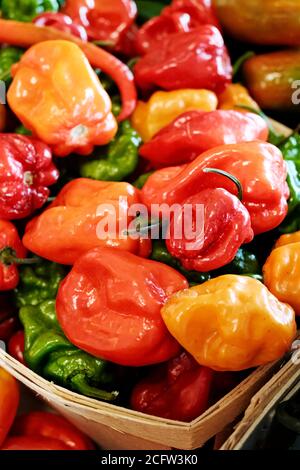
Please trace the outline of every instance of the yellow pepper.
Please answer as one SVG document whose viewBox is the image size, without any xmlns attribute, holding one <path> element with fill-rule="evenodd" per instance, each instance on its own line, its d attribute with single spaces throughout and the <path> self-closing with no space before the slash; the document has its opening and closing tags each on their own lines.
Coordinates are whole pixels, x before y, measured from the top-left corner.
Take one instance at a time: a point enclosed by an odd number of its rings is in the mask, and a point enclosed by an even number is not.
<svg viewBox="0 0 300 470">
<path fill-rule="evenodd" d="M 216 95 L 208 90 L 182 89 L 168 92 L 162 91 L 155 92 L 151 97 L 148 102 L 139 101 L 135 111 L 132 116 L 132 125 L 142 138 L 144 142 L 148 142 L 156 133 L 169 124 L 180 115 L 188 111 L 196 110 L 209 111 L 216 110 L 218 101 Z"/>
<path fill-rule="evenodd" d="M 280 237 L 265 264 L 263 268 L 264 282 L 268 288 L 280 301 L 285 302 L 292 306 L 298 316 L 300 313 L 300 289 L 299 285 L 300 277 L 300 231 Z"/>
<path fill-rule="evenodd" d="M 245 87 L 238 83 L 236 84 L 232 84 L 228 85 L 224 92 L 218 97 L 219 101 L 218 109 L 229 110 L 239 110 L 238 107 L 240 105 L 246 106 L 259 111 L 259 106 L 251 97 L 248 91 Z M 240 111 L 243 111 L 241 107 Z"/>
<path fill-rule="evenodd" d="M 169 331 L 177 340 L 196 360 L 200 364 L 221 371 L 237 371 L 261 365 L 280 358 L 290 347 L 296 333 L 295 315 L 293 309 L 288 305 L 282 303 L 274 297 L 262 283 L 250 277 L 234 275 L 224 275 L 206 282 L 200 285 L 177 293 L 171 296 L 161 311 L 163 319 Z"/>
</svg>

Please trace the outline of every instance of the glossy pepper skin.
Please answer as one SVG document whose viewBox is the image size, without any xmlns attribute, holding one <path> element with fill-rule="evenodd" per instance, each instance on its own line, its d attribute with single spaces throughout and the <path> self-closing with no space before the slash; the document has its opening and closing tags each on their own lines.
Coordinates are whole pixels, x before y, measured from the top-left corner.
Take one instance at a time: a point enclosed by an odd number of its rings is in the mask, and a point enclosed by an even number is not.
<svg viewBox="0 0 300 470">
<path fill-rule="evenodd" d="M 129 28 L 133 22 L 137 13 L 136 3 L 131 0 L 96 0 L 92 1 L 86 0 L 66 0 L 62 12 L 68 15 L 73 19 L 75 23 L 81 24 L 86 30 L 88 34 L 89 40 L 93 41 L 95 40 L 108 41 L 116 44 L 121 34 Z"/>
<path fill-rule="evenodd" d="M 39 14 L 46 11 L 51 11 L 56 12 L 59 8 L 59 4 L 57 0 L 1 0 L 1 11 L 3 18 L 11 20 L 15 20 L 19 21 L 30 22 L 35 17 Z"/>
<path fill-rule="evenodd" d="M 24 266 L 19 269 L 20 276 L 20 280 L 14 294 L 16 303 L 18 307 L 29 305 L 35 306 L 44 301 L 55 298 L 57 293 L 58 287 L 60 283 L 66 275 L 66 270 L 63 266 L 44 260 L 40 260 L 40 262 L 33 266 Z"/>
<path fill-rule="evenodd" d="M 182 32 L 188 32 L 193 30 L 199 26 L 206 24 L 214 25 L 219 27 L 218 21 L 212 9 L 211 0 L 173 0 L 170 6 L 165 7 L 162 11 L 160 15 L 151 19 L 142 26 L 137 33 L 136 42 L 137 51 L 142 55 L 148 52 L 152 47 L 162 43 L 172 34 Z"/>
<path fill-rule="evenodd" d="M 227 32 L 234 37 L 242 41 L 250 43 L 266 45 L 300 45 L 300 34 L 299 27 L 300 5 L 298 0 L 283 0 L 278 1 L 274 0 L 237 0 L 213 0 L 217 15 L 222 25 Z"/>
<path fill-rule="evenodd" d="M 21 241 L 17 230 L 15 226 L 10 222 L 5 220 L 0 220 L 0 291 L 7 291 L 15 288 L 19 281 L 19 275 L 18 268 L 16 264 L 6 260 L 6 254 L 9 249 L 9 254 L 13 254 L 18 258 L 25 258 L 26 254 L 26 250 Z"/>
<path fill-rule="evenodd" d="M 6 85 L 9 85 L 12 79 L 11 72 L 11 67 L 20 60 L 21 57 L 23 53 L 22 49 L 18 49 L 20 48 L 5 46 L 7 47 L 3 47 L 0 51 L 0 79 L 4 81 Z"/>
<path fill-rule="evenodd" d="M 148 142 L 141 147 L 140 151 L 140 155 L 154 164 L 165 165 L 175 165 L 185 163 L 191 161 L 204 152 L 215 147 L 222 145 L 259 140 L 266 141 L 269 133 L 267 123 L 259 116 L 252 113 L 242 113 L 232 110 L 225 111 L 220 110 L 210 112 L 192 111 L 182 114 L 170 124 L 164 128 L 158 133 Z"/>
<path fill-rule="evenodd" d="M 22 307 L 19 314 L 22 323 L 24 327 L 25 337 L 25 346 L 24 357 L 27 365 L 33 370 L 37 372 L 45 378 L 81 394 L 107 401 L 113 401 L 119 393 L 115 392 L 105 391 L 113 386 L 113 370 L 108 363 L 100 359 L 93 357 L 77 348 L 67 340 L 60 327 L 56 317 L 55 304 L 55 300 L 48 300 L 36 306 L 30 306 Z"/>
<path fill-rule="evenodd" d="M 93 159 L 85 162 L 80 166 L 80 174 L 82 177 L 105 181 L 120 181 L 125 180 L 128 176 L 134 172 L 138 164 L 138 152 L 141 142 L 141 138 L 132 126 L 129 121 L 123 121 L 120 126 L 118 133 L 114 139 L 109 145 L 107 151 L 101 152 L 105 155 L 93 156 Z"/>
<path fill-rule="evenodd" d="M 199 366 L 195 360 L 186 352 L 182 352 L 181 354 L 162 365 L 134 387 L 131 397 L 131 407 L 135 410 L 144 413 L 164 418 L 185 422 L 189 422 L 201 415 L 207 409 L 213 377 L 213 371 L 208 368 Z"/>
<path fill-rule="evenodd" d="M 238 83 L 233 83 L 228 85 L 224 92 L 218 96 L 218 109 L 225 110 L 237 110 L 241 112 L 245 112 L 238 106 L 246 106 L 255 110 L 259 111 L 259 107 L 257 103 L 253 99 L 250 95 L 247 89 L 242 85 Z"/>
<path fill-rule="evenodd" d="M 95 181 L 90 179 L 78 178 L 65 185 L 54 201 L 43 213 L 32 220 L 27 224 L 23 242 L 26 247 L 43 258 L 62 264 L 73 264 L 80 255 L 97 246 L 112 246 L 116 249 L 126 250 L 147 257 L 151 250 L 151 243 L 149 239 L 127 235 L 124 233 L 136 215 L 133 207 L 141 203 L 140 191 L 128 183 Z M 108 213 L 113 217 L 116 215 L 116 224 L 107 227 Z M 120 205 L 120 197 L 124 203 Z"/>
<path fill-rule="evenodd" d="M 57 156 L 66 156 L 73 152 L 85 155 L 91 153 L 95 145 L 105 145 L 116 135 L 117 125 L 111 110 L 111 102 L 84 54 L 76 44 L 61 40 L 44 42 L 31 47 L 22 57 L 14 71 L 14 78 L 8 92 L 8 101 L 11 108 L 24 125 L 43 141 L 50 145 Z M 30 112 L 34 106 L 35 113 Z"/>
<path fill-rule="evenodd" d="M 254 56 L 246 61 L 243 67 L 243 72 L 248 89 L 251 94 L 260 107 L 264 109 L 277 110 L 284 110 L 293 109 L 297 110 L 297 106 L 293 102 L 292 98 L 297 89 L 293 87 L 293 83 L 300 79 L 300 69 L 299 65 L 300 57 L 300 51 L 291 49 Z M 299 93 L 295 97 L 299 99 Z"/>
<path fill-rule="evenodd" d="M 296 333 L 295 313 L 291 307 L 278 301 L 261 282 L 246 276 L 226 275 L 208 281 L 203 284 L 178 293 L 172 296 L 161 310 L 162 317 L 169 331 L 196 360 L 200 364 L 221 371 L 237 371 L 259 366 L 280 358 L 290 347 Z"/>
<path fill-rule="evenodd" d="M 208 90 L 180 89 L 182 90 L 171 91 L 167 92 L 163 91 L 158 91 L 152 94 L 151 98 L 147 102 L 139 101 L 131 119 L 132 125 L 142 137 L 143 142 L 147 142 L 162 129 L 183 113 L 194 110 L 211 111 L 216 109 L 218 101 L 216 95 L 212 92 Z"/>
<path fill-rule="evenodd" d="M 208 174 L 203 171 L 208 168 L 217 168 L 233 175 L 240 181 L 243 189 L 243 203 L 250 213 L 252 228 L 255 234 L 266 232 L 278 226 L 284 219 L 288 211 L 287 200 L 290 195 L 286 181 L 287 169 L 280 150 L 271 144 L 257 141 L 216 147 L 202 154 L 191 163 L 177 167 L 164 168 L 155 172 L 150 176 L 142 190 L 143 201 L 146 205 L 166 203 L 170 205 L 179 203 L 207 188 L 223 188 L 232 193 L 238 194 L 234 183 L 220 175 Z"/>
<path fill-rule="evenodd" d="M 300 275 L 300 232 L 296 232 L 296 233 L 280 237 L 274 248 L 263 267 L 264 283 L 268 288 L 279 300 L 292 306 L 298 316 L 300 313 L 299 284 L 298 280 Z"/>
<path fill-rule="evenodd" d="M 164 43 L 153 47 L 149 52 L 142 57 L 134 67 L 134 72 L 136 83 L 141 90 L 149 91 L 157 87 L 167 90 L 173 90 L 187 88 L 208 89 L 217 93 L 221 93 L 231 81 L 232 69 L 229 56 L 220 32 L 215 26 L 205 25 L 187 33 L 177 33 L 172 35 L 165 39 Z"/>
<path fill-rule="evenodd" d="M 73 450 L 94 450 L 95 448 L 91 440 L 65 418 L 55 414 L 43 411 L 33 411 L 28 414 L 18 416 L 14 423 L 11 433 L 11 436 L 39 436 L 51 439 L 57 439 Z"/>
<path fill-rule="evenodd" d="M 208 272 L 224 266 L 232 261 L 241 245 L 252 241 L 254 235 L 251 226 L 250 214 L 238 198 L 222 188 L 204 190 L 184 200 L 180 210 L 172 215 L 167 234 L 166 245 L 171 255 L 179 259 L 184 269 L 202 272 Z M 186 212 L 188 205 L 191 209 L 190 213 Z M 202 207 L 203 211 L 199 212 L 197 208 Z"/>
<path fill-rule="evenodd" d="M 19 387 L 16 379 L 7 372 L 2 368 L 0 368 L 0 449 L 8 433 L 16 415 L 19 403 L 20 396 Z"/>
<path fill-rule="evenodd" d="M 160 309 L 169 296 L 179 290 L 188 286 L 186 279 L 176 271 L 169 267 L 151 260 L 142 259 L 130 253 L 110 248 L 96 248 L 83 255 L 77 260 L 69 274 L 60 286 L 57 297 L 56 304 L 58 320 L 65 334 L 73 344 L 89 353 L 121 365 L 132 366 L 141 366 L 154 364 L 168 360 L 178 352 L 178 344 L 168 333 L 162 321 L 160 314 Z"/>
<path fill-rule="evenodd" d="M 34 18 L 33 23 L 39 26 L 49 26 L 62 31 L 67 32 L 79 38 L 83 41 L 87 41 L 87 33 L 84 27 L 73 22 L 73 20 L 69 16 L 59 12 L 52 13 L 46 12 L 48 13 L 43 13 Z"/>
<path fill-rule="evenodd" d="M 60 174 L 52 162 L 52 155 L 49 147 L 45 144 L 35 138 L 13 134 L 0 134 L 0 218 L 10 220 L 24 218 L 30 215 L 36 210 L 42 207 L 47 200 L 50 192 L 48 187 L 56 182 Z"/>
<path fill-rule="evenodd" d="M 17 360 L 24 365 L 26 365 L 24 357 L 25 341 L 25 337 L 24 332 L 23 330 L 19 330 L 10 337 L 8 344 L 8 353 Z"/>
</svg>

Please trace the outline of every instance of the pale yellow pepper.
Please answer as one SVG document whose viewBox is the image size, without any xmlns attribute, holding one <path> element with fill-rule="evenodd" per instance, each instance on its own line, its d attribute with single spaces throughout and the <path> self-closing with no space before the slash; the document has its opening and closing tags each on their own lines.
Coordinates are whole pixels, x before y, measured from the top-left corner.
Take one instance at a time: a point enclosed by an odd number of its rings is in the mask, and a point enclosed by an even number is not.
<svg viewBox="0 0 300 470">
<path fill-rule="evenodd" d="M 132 116 L 132 125 L 142 138 L 143 142 L 148 142 L 156 133 L 169 124 L 180 115 L 188 111 L 197 110 L 208 111 L 212 111 L 217 108 L 218 100 L 216 96 L 212 91 L 201 89 L 182 89 L 173 91 L 156 91 L 151 97 L 148 102 L 139 101 L 135 110 Z"/>
<path fill-rule="evenodd" d="M 229 84 L 223 93 L 218 96 L 219 102 L 218 108 L 225 110 L 234 110 L 243 111 L 243 109 L 238 107 L 239 105 L 246 106 L 255 110 L 259 110 L 258 104 L 253 100 L 248 91 L 245 87 L 238 83 L 236 84 Z"/>
<path fill-rule="evenodd" d="M 206 282 L 200 285 L 177 293 L 171 296 L 161 311 L 164 322 L 172 335 L 196 360 L 200 364 L 221 371 L 236 371 L 250 368 L 261 365 L 280 358 L 290 347 L 296 333 L 295 313 L 289 305 L 282 303 L 259 281 L 247 276 L 229 275 L 224 275 Z"/>
</svg>

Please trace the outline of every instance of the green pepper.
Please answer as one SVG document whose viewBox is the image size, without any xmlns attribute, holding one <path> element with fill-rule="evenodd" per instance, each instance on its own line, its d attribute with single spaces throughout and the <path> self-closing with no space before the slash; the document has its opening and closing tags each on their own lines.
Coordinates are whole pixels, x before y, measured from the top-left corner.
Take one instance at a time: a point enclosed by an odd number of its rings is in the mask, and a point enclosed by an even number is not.
<svg viewBox="0 0 300 470">
<path fill-rule="evenodd" d="M 62 266 L 42 259 L 41 262 L 31 266 L 24 266 L 19 268 L 20 278 L 19 284 L 15 290 L 15 297 L 18 308 L 19 307 L 30 305 L 36 306 L 43 301 L 50 299 L 55 299 L 59 285 L 59 284 L 66 275 L 66 269 Z"/>
<path fill-rule="evenodd" d="M 170 1 L 166 1 L 160 0 L 161 1 L 141 0 L 136 0 L 136 4 L 138 9 L 138 16 L 140 21 L 141 19 L 141 22 L 147 21 L 156 16 L 159 16 L 163 8 L 165 8 L 168 3 L 170 3 Z"/>
<path fill-rule="evenodd" d="M 137 189 L 142 189 L 145 184 L 150 176 L 151 176 L 153 172 L 149 172 L 141 175 L 137 178 L 133 184 Z"/>
<path fill-rule="evenodd" d="M 141 138 L 131 126 L 129 121 L 123 121 L 120 126 L 118 134 L 115 138 L 109 145 L 104 155 L 103 154 L 92 160 L 85 162 L 80 165 L 80 175 L 83 177 L 99 180 L 110 181 L 121 181 L 134 172 L 138 163 L 138 150 L 141 143 Z"/>
<path fill-rule="evenodd" d="M 111 390 L 114 382 L 114 365 L 81 351 L 70 343 L 63 333 L 57 320 L 54 300 L 49 300 L 35 306 L 29 305 L 21 308 L 19 313 L 20 319 L 24 327 L 25 337 L 25 344 L 24 355 L 27 365 L 33 370 L 45 378 L 81 394 L 91 397 L 107 401 L 114 401 L 119 392 L 103 390 L 102 387 Z"/>
<path fill-rule="evenodd" d="M 44 12 L 50 11 L 54 12 L 58 11 L 60 6 L 57 0 L 2 0 L 1 6 L 2 16 L 3 18 L 11 20 L 27 22 L 31 22 L 35 17 Z"/>
<path fill-rule="evenodd" d="M 238 251 L 233 261 L 224 267 L 219 270 L 219 272 L 224 270 L 224 274 L 250 275 L 252 277 L 260 277 L 261 271 L 260 265 L 255 254 L 250 252 L 246 248 L 242 247 Z"/>
<path fill-rule="evenodd" d="M 23 53 L 23 50 L 15 47 L 5 47 L 1 49 L 0 50 L 0 80 L 5 82 L 8 86 L 12 79 L 11 74 L 11 68 L 13 64 L 17 63 L 20 59 Z"/>
<path fill-rule="evenodd" d="M 32 132 L 30 131 L 22 125 L 20 125 L 15 129 L 14 133 L 27 136 L 31 136 L 32 134 Z"/>
</svg>

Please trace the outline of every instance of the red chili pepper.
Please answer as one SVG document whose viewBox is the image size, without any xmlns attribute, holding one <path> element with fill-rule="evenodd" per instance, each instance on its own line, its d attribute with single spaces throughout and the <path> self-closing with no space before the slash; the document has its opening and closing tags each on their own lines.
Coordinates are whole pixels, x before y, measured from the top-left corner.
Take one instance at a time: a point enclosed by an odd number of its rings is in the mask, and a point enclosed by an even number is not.
<svg viewBox="0 0 300 470">
<path fill-rule="evenodd" d="M 166 363 L 159 366 L 147 377 L 135 386 L 131 398 L 131 405 L 134 410 L 164 418 L 186 422 L 191 421 L 199 416 L 207 409 L 213 376 L 213 371 L 209 368 L 200 366 L 188 353 L 182 352 L 180 355 Z"/>
<path fill-rule="evenodd" d="M 17 328 L 18 324 L 18 319 L 15 313 L 14 309 L 13 304 L 9 298 L 6 294 L 1 293 L 0 296 L 0 341 L 7 342 Z M 1 228 L 1 222 L 0 225 Z"/>
<path fill-rule="evenodd" d="M 15 263 L 25 258 L 26 254 L 26 250 L 20 239 L 16 228 L 11 222 L 0 219 L 0 291 L 5 291 L 13 289 L 16 287 L 19 281 L 19 276 L 17 267 Z"/>
<path fill-rule="evenodd" d="M 182 203 L 182 209 L 172 216 L 166 239 L 167 248 L 171 255 L 180 260 L 185 269 L 203 272 L 214 270 L 226 265 L 232 261 L 241 245 L 252 241 L 254 235 L 251 226 L 250 214 L 236 196 L 221 188 L 216 189 L 207 189 L 188 198 Z M 188 208 L 192 209 L 189 213 Z"/>
<path fill-rule="evenodd" d="M 155 164 L 164 165 L 174 165 L 189 162 L 205 151 L 221 145 L 260 140 L 266 141 L 268 137 L 268 127 L 266 121 L 259 116 L 253 113 L 242 113 L 237 111 L 217 110 L 211 112 L 193 111 L 187 112 L 181 115 L 170 124 L 157 133 L 151 140 L 143 145 L 140 149 L 140 155 Z"/>
<path fill-rule="evenodd" d="M 25 415 L 17 416 L 10 435 L 14 437 L 16 436 L 33 438 L 37 437 L 43 437 L 44 439 L 57 440 L 69 448 L 76 450 L 93 450 L 95 447 L 90 439 L 67 420 L 63 417 L 52 413 L 36 411 Z"/>
<path fill-rule="evenodd" d="M 39 26 L 49 26 L 54 28 L 71 34 L 79 38 L 83 41 L 87 41 L 88 37 L 87 38 L 87 33 L 84 27 L 73 22 L 73 20 L 69 16 L 59 12 L 48 12 L 38 15 L 33 21 L 33 23 Z"/>
<path fill-rule="evenodd" d="M 32 214 L 35 210 L 40 208 L 47 201 L 49 194 L 48 186 L 52 185 L 59 178 L 59 173 L 52 161 L 52 156 L 50 148 L 42 142 L 34 138 L 15 134 L 0 134 L 0 218 L 5 219 L 17 219 L 26 217 Z"/>
<path fill-rule="evenodd" d="M 20 397 L 19 387 L 16 379 L 7 372 L 2 368 L 0 368 L 0 448 L 8 433 L 13 422 L 18 408 Z"/>
<path fill-rule="evenodd" d="M 179 346 L 175 339 L 170 336 L 162 320 L 160 312 L 162 306 L 170 295 L 188 286 L 186 279 L 175 270 L 161 263 L 139 257 L 130 253 L 112 248 L 96 248 L 86 253 L 77 260 L 69 274 L 60 285 L 56 302 L 58 320 L 65 334 L 73 344 L 91 354 L 121 365 L 134 366 L 140 366 L 153 364 L 165 361 L 178 353 Z"/>
<path fill-rule="evenodd" d="M 213 25 L 219 28 L 219 23 L 213 11 L 210 0 L 173 0 L 170 6 L 163 9 L 160 16 L 152 18 L 141 27 L 137 35 L 136 42 L 136 46 L 139 54 L 143 55 L 152 49 L 152 47 L 163 43 L 168 36 L 175 33 L 191 31 L 202 25 L 207 24 Z"/>
<path fill-rule="evenodd" d="M 57 439 L 52 438 L 52 439 L 39 436 L 17 436 L 15 437 L 8 437 L 1 448 L 1 450 L 10 451 L 33 450 L 39 450 L 43 451 L 48 450 L 73 450 L 62 442 Z"/>
<path fill-rule="evenodd" d="M 8 351 L 10 355 L 16 359 L 21 363 L 24 365 L 26 365 L 24 357 L 24 341 L 25 343 L 24 331 L 20 330 L 12 335 L 8 343 Z"/>
<path fill-rule="evenodd" d="M 136 36 L 138 32 L 138 28 L 136 24 L 132 24 L 132 25 L 121 33 L 119 37 L 118 41 L 112 49 L 115 52 L 123 55 L 129 58 L 135 58 L 138 54 L 138 52 L 136 46 Z"/>
<path fill-rule="evenodd" d="M 165 39 L 164 42 L 153 46 L 151 50 L 138 61 L 134 68 L 135 79 L 138 86 L 143 90 L 147 91 L 157 87 L 167 90 L 172 90 L 186 88 L 205 88 L 220 93 L 224 90 L 227 84 L 231 82 L 232 70 L 229 56 L 220 32 L 215 26 L 207 25 L 203 25 L 192 31 L 185 33 L 179 33 L 173 34 Z"/>
</svg>

